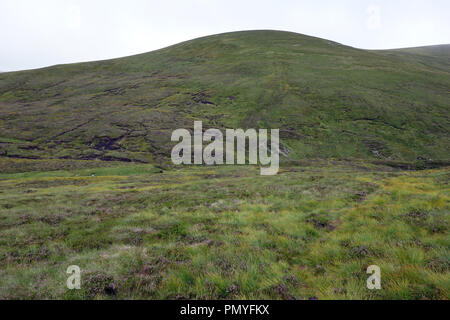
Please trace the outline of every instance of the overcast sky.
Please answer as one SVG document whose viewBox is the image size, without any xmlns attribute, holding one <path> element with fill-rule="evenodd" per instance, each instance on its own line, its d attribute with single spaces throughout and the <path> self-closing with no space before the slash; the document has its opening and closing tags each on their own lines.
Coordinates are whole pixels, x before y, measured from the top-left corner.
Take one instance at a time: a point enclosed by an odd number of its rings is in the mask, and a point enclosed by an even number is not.
<svg viewBox="0 0 450 320">
<path fill-rule="evenodd" d="M 35 68 L 57 64 L 113 58 L 150 51 L 183 41 L 206 35 L 239 30 L 270 29 L 291 31 L 333 40 L 354 47 L 372 49 L 393 48 L 450 43 L 450 0 L 311 0 L 307 1 L 297 0 L 254 1 L 240 0 L 188 0 L 184 1 L 164 0 L 39 0 L 0 0 L 0 71 L 8 71 Z"/>
</svg>

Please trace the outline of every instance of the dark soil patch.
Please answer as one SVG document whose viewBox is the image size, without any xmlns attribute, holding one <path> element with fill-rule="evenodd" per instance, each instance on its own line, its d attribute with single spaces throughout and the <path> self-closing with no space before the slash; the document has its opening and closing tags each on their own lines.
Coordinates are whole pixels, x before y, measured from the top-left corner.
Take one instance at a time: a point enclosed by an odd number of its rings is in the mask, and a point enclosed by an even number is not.
<svg viewBox="0 0 450 320">
<path fill-rule="evenodd" d="M 361 258 L 367 256 L 371 254 L 371 252 L 369 248 L 365 246 L 356 246 L 358 247 L 354 247 L 350 250 L 350 254 L 352 257 L 356 257 Z"/>
<path fill-rule="evenodd" d="M 117 296 L 117 286 L 114 281 L 113 277 L 103 273 L 93 273 L 83 276 L 83 283 L 82 287 L 84 287 L 90 299 L 92 299 L 99 295 L 113 296 Z"/>
</svg>

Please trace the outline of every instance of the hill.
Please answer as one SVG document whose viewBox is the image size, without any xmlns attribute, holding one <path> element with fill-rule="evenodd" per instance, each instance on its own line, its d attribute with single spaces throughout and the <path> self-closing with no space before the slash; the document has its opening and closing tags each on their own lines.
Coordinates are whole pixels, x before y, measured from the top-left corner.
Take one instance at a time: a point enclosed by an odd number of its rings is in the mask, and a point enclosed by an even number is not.
<svg viewBox="0 0 450 320">
<path fill-rule="evenodd" d="M 0 155 L 15 158 L 91 159 L 152 162 L 166 160 L 174 143 L 169 142 L 172 130 L 178 128 L 192 128 L 194 120 L 203 120 L 204 127 L 231 128 L 280 128 L 281 143 L 290 160 L 309 158 L 344 158 L 410 160 L 421 159 L 446 160 L 449 154 L 449 112 L 450 100 L 449 45 L 395 50 L 370 51 L 357 49 L 330 41 L 294 33 L 277 31 L 248 31 L 215 35 L 189 41 L 149 53 L 113 60 L 55 66 L 43 69 L 0 74 Z"/>
<path fill-rule="evenodd" d="M 224 34 L 189 41 L 150 53 L 114 60 L 56 66 L 44 69 L 0 74 L 0 300 L 11 299 L 331 299 L 449 299 L 450 168 L 427 170 L 404 170 L 449 163 L 449 63 L 448 46 L 376 51 L 360 50 L 329 41 L 286 32 L 255 31 Z M 205 128 L 279 128 L 286 157 L 276 176 L 262 176 L 256 166 L 177 166 L 164 170 L 171 147 L 170 138 L 173 128 L 192 128 L 195 120 L 203 120 Z M 381 271 L 381 290 L 369 290 L 367 268 L 375 264 Z M 81 290 L 68 289 L 68 266 L 80 266 Z"/>
</svg>

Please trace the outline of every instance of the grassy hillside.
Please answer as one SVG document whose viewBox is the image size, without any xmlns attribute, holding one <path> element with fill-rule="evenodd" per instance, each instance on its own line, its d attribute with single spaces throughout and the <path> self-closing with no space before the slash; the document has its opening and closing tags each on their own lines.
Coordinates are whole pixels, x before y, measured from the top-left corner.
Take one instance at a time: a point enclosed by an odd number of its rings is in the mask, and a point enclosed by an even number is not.
<svg viewBox="0 0 450 320">
<path fill-rule="evenodd" d="M 450 100 L 449 45 L 445 46 L 386 51 L 369 51 L 352 48 L 334 42 L 293 33 L 273 31 L 252 31 L 222 34 L 193 40 L 153 52 L 114 60 L 57 66 L 37 70 L 0 74 L 0 156 L 46 159 L 92 159 L 151 162 L 166 160 L 171 148 L 170 135 L 174 128 L 192 128 L 194 119 L 203 120 L 205 127 L 280 128 L 282 144 L 290 160 L 310 158 L 349 158 L 407 160 L 424 159 L 449 160 L 449 116 Z"/>
<path fill-rule="evenodd" d="M 0 74 L 0 299 L 137 299 L 450 299 L 449 254 L 450 168 L 414 171 L 449 163 L 449 46 L 377 51 L 360 50 L 324 40 L 286 32 L 256 31 L 224 34 L 197 39 L 146 54 L 114 60 L 58 66 L 37 70 Z M 173 144 L 169 142 L 173 128 L 192 128 L 194 120 L 204 120 L 204 127 L 229 128 L 280 128 L 282 147 L 287 154 L 277 176 L 261 176 L 257 166 L 218 166 L 164 167 Z M 367 290 L 367 266 L 375 264 L 381 268 L 382 290 Z M 81 290 L 67 290 L 67 269 L 71 264 L 81 267 Z"/>
</svg>

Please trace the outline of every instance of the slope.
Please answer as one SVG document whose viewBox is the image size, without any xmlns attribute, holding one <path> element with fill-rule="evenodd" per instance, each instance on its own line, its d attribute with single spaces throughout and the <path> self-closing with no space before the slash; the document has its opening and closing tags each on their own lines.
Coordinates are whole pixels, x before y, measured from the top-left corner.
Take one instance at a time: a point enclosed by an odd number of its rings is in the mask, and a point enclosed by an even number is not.
<svg viewBox="0 0 450 320">
<path fill-rule="evenodd" d="M 170 134 L 174 128 L 192 128 L 194 119 L 203 120 L 204 127 L 231 128 L 280 128 L 282 144 L 290 160 L 309 158 L 347 158 L 408 160 L 423 159 L 449 159 L 449 94 L 450 82 L 448 45 L 440 48 L 376 51 L 359 50 L 330 41 L 288 32 L 262 30 L 221 34 L 193 40 L 149 53 L 113 60 L 57 66 L 36 70 L 0 74 L 0 156 L 26 158 L 93 159 L 152 162 L 167 159 L 174 144 L 170 142 Z"/>
</svg>

